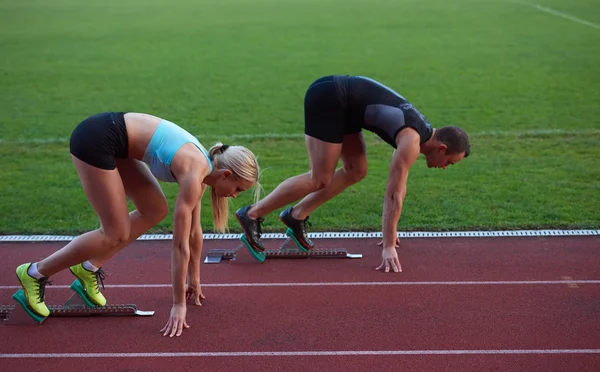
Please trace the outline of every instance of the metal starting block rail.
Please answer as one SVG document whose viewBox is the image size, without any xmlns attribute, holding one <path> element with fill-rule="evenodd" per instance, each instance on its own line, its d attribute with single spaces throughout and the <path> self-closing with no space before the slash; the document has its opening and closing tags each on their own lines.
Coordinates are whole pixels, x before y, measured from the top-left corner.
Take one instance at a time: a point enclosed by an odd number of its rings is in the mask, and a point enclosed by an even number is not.
<svg viewBox="0 0 600 372">
<path fill-rule="evenodd" d="M 96 306 L 90 303 L 90 300 L 81 296 L 86 296 L 79 282 L 76 279 L 71 286 L 75 293 L 68 299 L 64 305 L 49 305 L 50 315 L 47 317 L 88 317 L 109 316 L 113 317 L 128 316 L 150 316 L 154 315 L 154 311 L 146 311 L 138 310 L 136 304 L 120 304 L 101 306 Z M 18 303 L 15 305 L 0 305 L 0 319 L 3 325 L 32 325 L 41 324 L 47 319 L 34 313 L 27 307 L 25 297 L 22 288 L 11 297 Z"/>
<path fill-rule="evenodd" d="M 294 259 L 317 258 L 362 258 L 362 254 L 354 254 L 350 253 L 344 248 L 333 248 L 305 250 L 299 249 L 296 243 L 289 237 L 283 242 L 279 249 L 267 249 L 263 252 L 258 253 L 250 249 L 243 233 L 240 237 L 241 243 L 235 249 L 211 249 L 204 260 L 204 264 L 217 264 L 224 260 L 235 260 L 238 252 L 244 247 L 248 248 L 252 256 L 262 263 L 266 258 L 273 259 Z"/>
</svg>

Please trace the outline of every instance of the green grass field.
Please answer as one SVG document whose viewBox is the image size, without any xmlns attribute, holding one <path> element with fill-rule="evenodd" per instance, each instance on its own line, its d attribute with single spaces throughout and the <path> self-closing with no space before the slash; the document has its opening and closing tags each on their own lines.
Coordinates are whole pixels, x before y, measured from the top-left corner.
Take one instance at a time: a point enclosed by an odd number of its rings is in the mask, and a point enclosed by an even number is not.
<svg viewBox="0 0 600 372">
<path fill-rule="evenodd" d="M 459 124 L 472 135 L 472 156 L 447 171 L 427 169 L 422 160 L 412 170 L 399 230 L 437 230 L 600 227 L 600 62 L 600 2 L 589 0 L 538 0 L 535 4 L 590 23 L 581 23 L 522 3 L 498 0 L 390 0 L 344 1 L 322 0 L 221 1 L 187 0 L 126 0 L 92 3 L 70 0 L 0 1 L 0 107 L 2 115 L 0 138 L 0 234 L 75 234 L 97 227 L 97 220 L 84 195 L 69 155 L 68 141 L 72 128 L 90 114 L 106 111 L 134 111 L 152 113 L 180 124 L 209 146 L 217 141 L 248 146 L 258 155 L 263 169 L 262 185 L 267 193 L 287 177 L 308 170 L 303 137 L 303 95 L 312 81 L 326 74 L 353 74 L 370 76 L 397 90 L 419 108 L 435 126 Z M 313 231 L 379 231 L 384 190 L 392 148 L 368 132 L 369 177 L 315 211 L 311 218 Z M 265 231 L 283 231 L 275 212 L 266 219 Z M 203 230 L 213 231 L 208 197 L 203 210 Z M 176 185 L 162 183 L 172 210 L 177 190 Z M 251 201 L 251 192 L 231 202 L 232 211 Z M 172 215 L 150 232 L 171 232 Z M 240 232 L 237 223 L 231 218 L 231 231 Z"/>
</svg>

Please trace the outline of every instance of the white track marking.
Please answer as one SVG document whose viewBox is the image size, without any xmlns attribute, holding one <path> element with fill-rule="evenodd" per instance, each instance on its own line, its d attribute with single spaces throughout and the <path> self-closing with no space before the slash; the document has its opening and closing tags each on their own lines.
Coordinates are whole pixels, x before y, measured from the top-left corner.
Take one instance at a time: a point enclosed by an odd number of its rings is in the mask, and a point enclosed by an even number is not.
<svg viewBox="0 0 600 372">
<path fill-rule="evenodd" d="M 593 28 L 600 29 L 600 25 L 587 21 L 578 18 L 549 8 L 538 5 L 535 5 L 536 9 L 552 14 L 556 16 L 562 17 L 564 18 L 580 24 L 588 26 Z"/>
<path fill-rule="evenodd" d="M 304 351 L 262 352 L 153 352 L 145 353 L 43 353 L 35 354 L 31 353 L 25 354 L 0 354 L 0 358 L 166 358 L 189 357 L 264 357 L 301 356 L 367 356 L 378 355 L 382 356 L 387 355 L 506 355 L 529 354 L 600 354 L 600 349 L 505 349 L 487 350 L 482 350 L 352 350 L 330 351 Z"/>
<path fill-rule="evenodd" d="M 224 283 L 202 284 L 202 287 L 296 287 L 326 287 L 349 286 L 451 286 L 467 286 L 490 285 L 559 285 L 588 284 L 595 285 L 600 284 L 600 280 L 543 280 L 535 281 L 530 281 L 416 281 L 412 282 L 408 281 L 396 282 L 300 282 L 278 283 L 256 283 L 252 282 L 246 283 Z M 166 288 L 171 288 L 171 284 L 114 284 L 104 286 L 107 288 L 132 288 L 143 289 Z M 68 289 L 69 285 L 53 285 L 45 287 L 48 289 Z M 17 289 L 22 287 L 15 285 L 10 285 L 6 286 L 0 286 L 0 289 Z"/>
<path fill-rule="evenodd" d="M 439 232 L 426 231 L 418 232 L 400 232 L 396 235 L 401 238 L 450 238 L 454 237 L 459 238 L 488 237 L 529 237 L 552 236 L 596 236 L 600 235 L 600 230 L 549 230 L 521 230 L 487 231 L 461 231 Z M 369 239 L 382 238 L 382 232 L 316 232 L 307 234 L 312 239 Z M 73 240 L 76 236 L 54 235 L 5 235 L 0 237 L 0 242 L 64 242 Z M 212 234 L 208 233 L 203 235 L 204 241 L 217 240 L 239 240 L 241 234 Z M 136 239 L 139 241 L 153 241 L 172 240 L 172 234 L 145 234 Z M 288 238 L 284 233 L 266 233 L 261 236 L 262 240 L 275 239 L 284 239 Z"/>
<path fill-rule="evenodd" d="M 526 6 L 531 7 L 538 10 L 555 16 L 564 18 L 577 23 L 593 28 L 600 29 L 600 25 L 595 23 L 584 20 L 556 10 L 539 5 L 516 0 L 507 0 L 507 1 L 518 4 Z"/>
</svg>

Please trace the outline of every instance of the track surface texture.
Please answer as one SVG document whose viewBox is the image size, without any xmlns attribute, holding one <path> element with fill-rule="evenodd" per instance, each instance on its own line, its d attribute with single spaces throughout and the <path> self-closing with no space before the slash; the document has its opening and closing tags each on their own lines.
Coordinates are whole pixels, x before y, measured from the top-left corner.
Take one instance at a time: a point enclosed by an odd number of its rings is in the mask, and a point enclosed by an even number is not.
<svg viewBox="0 0 600 372">
<path fill-rule="evenodd" d="M 158 332 L 168 320 L 172 299 L 170 284 L 170 241 L 137 241 L 106 263 L 105 295 L 112 304 L 134 303 L 142 310 L 155 310 L 153 317 L 109 317 L 49 318 L 41 325 L 0 325 L 0 370 L 5 371 L 271 371 L 391 371 L 600 371 L 600 236 L 565 237 L 405 238 L 398 250 L 403 273 L 384 273 L 373 270 L 380 264 L 381 249 L 375 239 L 316 239 L 317 248 L 345 248 L 351 253 L 363 253 L 362 259 L 268 259 L 263 263 L 256 262 L 243 247 L 234 260 L 225 260 L 218 264 L 201 264 L 201 279 L 206 299 L 201 307 L 188 304 L 187 319 L 190 326 L 180 337 L 168 338 Z M 40 243 L 14 242 L 1 243 L 0 304 L 15 304 L 10 297 L 19 287 L 13 270 L 21 263 L 39 260 L 63 246 L 64 242 Z M 46 292 L 46 304 L 63 304 L 72 293 L 68 288 L 73 279 L 68 270 L 55 275 Z M 216 248 L 237 248 L 239 240 L 206 240 L 203 255 Z M 283 240 L 267 240 L 267 248 L 277 248 Z"/>
</svg>

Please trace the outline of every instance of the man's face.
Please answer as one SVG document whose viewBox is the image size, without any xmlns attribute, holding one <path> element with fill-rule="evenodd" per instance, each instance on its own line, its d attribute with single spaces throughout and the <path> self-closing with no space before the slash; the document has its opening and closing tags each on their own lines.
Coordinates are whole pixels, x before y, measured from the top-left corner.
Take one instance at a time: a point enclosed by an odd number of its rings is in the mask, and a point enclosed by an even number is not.
<svg viewBox="0 0 600 372">
<path fill-rule="evenodd" d="M 457 163 L 464 158 L 465 153 L 464 152 L 452 154 L 446 154 L 447 146 L 441 143 L 437 148 L 428 155 L 426 157 L 427 166 L 430 168 L 440 168 L 445 169 L 449 166 Z"/>
</svg>

